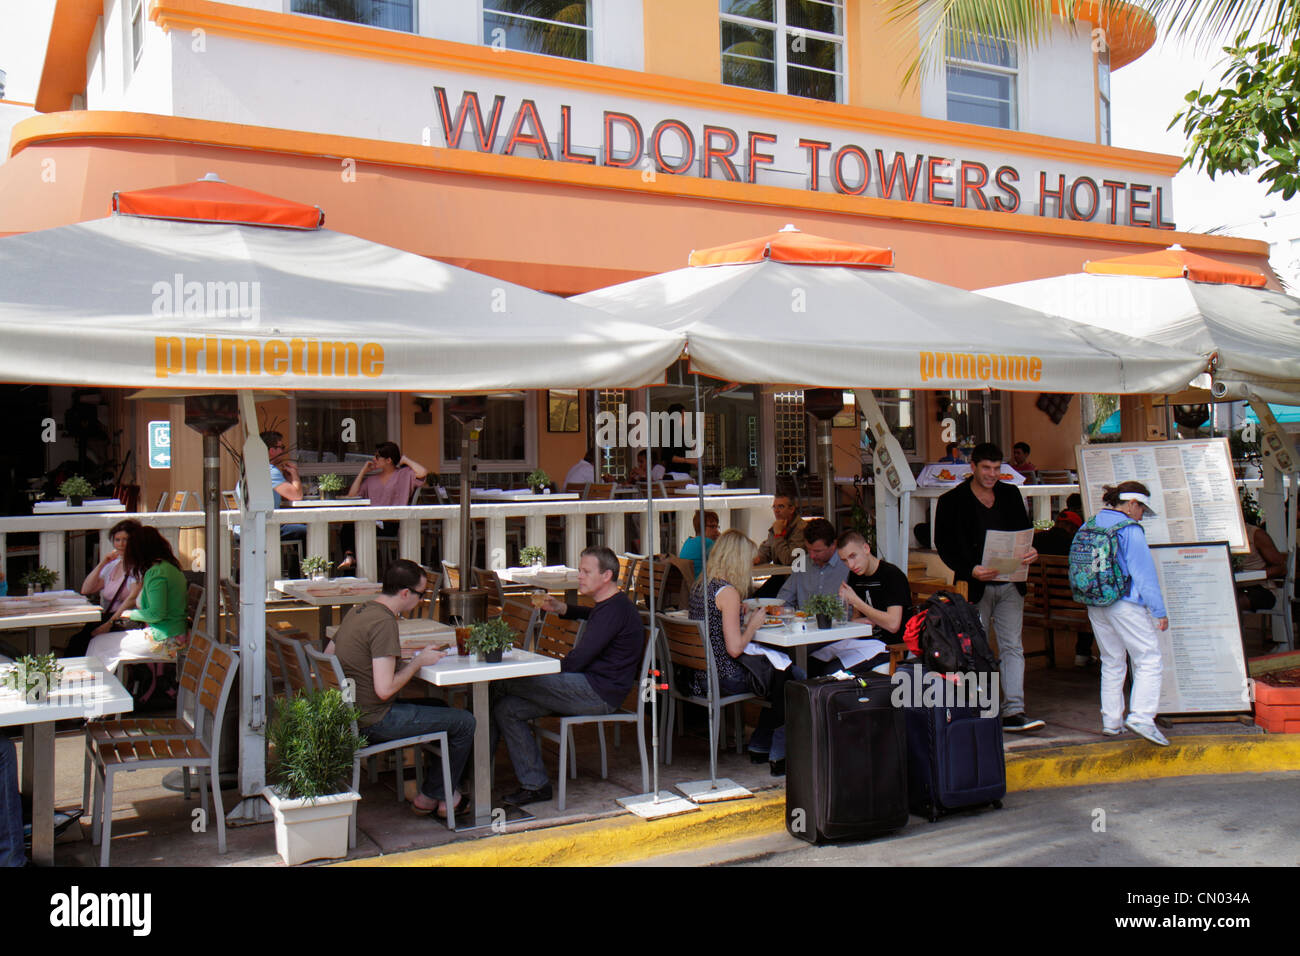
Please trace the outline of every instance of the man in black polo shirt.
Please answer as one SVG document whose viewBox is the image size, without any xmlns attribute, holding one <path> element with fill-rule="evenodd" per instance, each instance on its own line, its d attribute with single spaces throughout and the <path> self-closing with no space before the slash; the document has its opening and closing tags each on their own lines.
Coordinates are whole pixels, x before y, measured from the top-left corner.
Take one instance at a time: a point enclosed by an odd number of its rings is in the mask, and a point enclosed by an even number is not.
<svg viewBox="0 0 1300 956">
<path fill-rule="evenodd" d="M 1019 488 L 1000 480 L 1003 457 L 999 446 L 988 442 L 977 445 L 971 455 L 972 477 L 939 498 L 935 522 L 935 544 L 944 563 L 953 571 L 957 580 L 969 582 L 969 600 L 977 606 L 986 631 L 992 627 L 1001 660 L 1000 681 L 1003 697 L 1002 728 L 1009 732 L 1036 730 L 1044 726 L 1043 721 L 1030 718 L 1024 712 L 1024 658 L 1021 638 L 1025 588 L 1024 583 L 996 582 L 997 569 L 982 565 L 985 534 L 988 530 L 1015 531 L 1032 528 Z M 1027 564 L 1036 561 L 1039 553 L 1031 547 L 1023 562 Z"/>
<path fill-rule="evenodd" d="M 545 609 L 569 619 L 584 619 L 588 622 L 576 647 L 562 660 L 560 673 L 499 682 L 500 692 L 492 706 L 493 732 L 492 753 L 499 735 L 504 737 L 521 788 L 503 799 L 506 804 L 517 806 L 552 799 L 552 790 L 538 743 L 528 720 L 552 714 L 568 716 L 615 713 L 637 681 L 647 632 L 635 606 L 617 584 L 619 560 L 610 548 L 586 548 L 580 556 L 578 582 L 580 593 L 595 599 L 595 607 L 572 606 L 549 598 Z"/>
</svg>

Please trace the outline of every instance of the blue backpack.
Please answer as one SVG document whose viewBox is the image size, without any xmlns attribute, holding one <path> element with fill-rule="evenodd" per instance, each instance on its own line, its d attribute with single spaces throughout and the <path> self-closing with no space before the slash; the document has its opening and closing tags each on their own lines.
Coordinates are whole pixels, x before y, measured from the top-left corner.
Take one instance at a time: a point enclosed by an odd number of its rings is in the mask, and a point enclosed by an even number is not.
<svg viewBox="0 0 1300 956">
<path fill-rule="evenodd" d="M 1106 607 L 1112 605 L 1128 592 L 1131 578 L 1123 569 L 1119 560 L 1120 544 L 1118 537 L 1120 531 L 1127 526 L 1140 524 L 1130 518 L 1108 527 L 1097 527 L 1095 515 L 1080 528 L 1073 539 L 1069 556 L 1069 577 L 1073 598 L 1077 602 L 1087 606 Z"/>
</svg>

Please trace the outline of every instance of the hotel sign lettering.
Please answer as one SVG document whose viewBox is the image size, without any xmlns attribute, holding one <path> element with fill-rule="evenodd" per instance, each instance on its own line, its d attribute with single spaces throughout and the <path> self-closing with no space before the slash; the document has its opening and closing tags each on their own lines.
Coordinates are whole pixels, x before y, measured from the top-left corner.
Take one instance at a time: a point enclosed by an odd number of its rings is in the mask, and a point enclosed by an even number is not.
<svg viewBox="0 0 1300 956">
<path fill-rule="evenodd" d="M 1111 169 L 1041 166 L 1031 169 L 1022 159 L 973 150 L 963 157 L 923 143 L 877 143 L 865 137 L 836 136 L 834 130 L 739 129 L 723 120 L 680 118 L 700 111 L 682 107 L 678 116 L 650 117 L 655 104 L 624 110 L 601 108 L 586 110 L 564 103 L 434 85 L 436 126 L 446 147 L 642 171 L 647 174 L 682 175 L 733 182 L 792 186 L 814 191 L 1127 226 L 1173 229 L 1169 179 L 1144 175 L 1142 183 Z"/>
</svg>

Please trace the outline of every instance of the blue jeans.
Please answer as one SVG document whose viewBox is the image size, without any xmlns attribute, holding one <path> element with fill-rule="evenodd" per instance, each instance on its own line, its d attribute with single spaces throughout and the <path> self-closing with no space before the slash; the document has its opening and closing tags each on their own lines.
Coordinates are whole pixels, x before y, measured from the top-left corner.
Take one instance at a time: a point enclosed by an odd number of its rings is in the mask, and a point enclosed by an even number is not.
<svg viewBox="0 0 1300 956">
<path fill-rule="evenodd" d="M 445 731 L 448 736 L 448 756 L 453 787 L 458 787 L 472 749 L 476 719 L 471 713 L 433 701 L 413 700 L 401 700 L 393 703 L 388 712 L 381 720 L 359 731 L 371 743 L 381 743 L 424 734 Z M 445 792 L 439 764 L 436 772 L 425 771 L 422 793 L 431 800 L 445 800 L 449 796 Z"/>
<path fill-rule="evenodd" d="M 784 671 L 774 671 L 769 700 L 770 706 L 762 709 L 755 729 L 748 743 L 747 749 L 758 754 L 766 753 L 772 762 L 786 758 L 786 739 L 784 721 L 785 683 L 789 680 L 804 680 L 808 675 L 800 668 L 792 664 Z M 720 679 L 719 684 L 720 693 L 724 695 L 752 692 L 747 680 Z"/>
<path fill-rule="evenodd" d="M 504 736 L 518 782 L 524 789 L 540 790 L 550 782 L 536 737 L 528 721 L 534 718 L 555 714 L 566 716 L 611 714 L 616 710 L 593 690 L 585 675 L 578 673 L 559 673 L 499 682 L 491 708 L 493 718 L 491 753 L 495 754 L 498 740 Z"/>
<path fill-rule="evenodd" d="M 18 765 L 15 745 L 6 737 L 0 736 L 0 867 L 22 867 L 25 863 L 24 834 L 21 798 L 18 787 Z"/>
</svg>

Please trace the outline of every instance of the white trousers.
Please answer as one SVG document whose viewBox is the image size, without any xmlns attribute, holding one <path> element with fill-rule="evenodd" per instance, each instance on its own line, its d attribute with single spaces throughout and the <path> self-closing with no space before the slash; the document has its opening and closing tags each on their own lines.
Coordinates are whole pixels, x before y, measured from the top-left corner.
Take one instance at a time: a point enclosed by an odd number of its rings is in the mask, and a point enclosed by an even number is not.
<svg viewBox="0 0 1300 956">
<path fill-rule="evenodd" d="M 1149 611 L 1142 605 L 1122 599 L 1108 607 L 1088 607 L 1088 613 L 1101 655 L 1101 708 L 1104 728 L 1121 730 L 1124 720 L 1123 688 L 1126 672 L 1126 654 L 1133 659 L 1133 684 L 1128 714 L 1133 721 L 1149 723 L 1155 720 L 1161 691 L 1162 659 L 1159 642 L 1159 632 Z"/>
<path fill-rule="evenodd" d="M 108 632 L 92 638 L 87 649 L 87 657 L 97 657 L 110 673 L 115 673 L 120 661 L 166 661 L 175 659 L 167 653 L 167 643 L 154 640 L 152 627 L 128 631 Z"/>
</svg>

